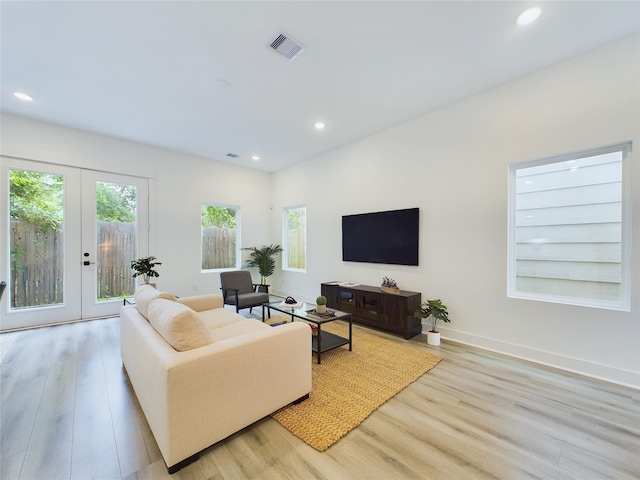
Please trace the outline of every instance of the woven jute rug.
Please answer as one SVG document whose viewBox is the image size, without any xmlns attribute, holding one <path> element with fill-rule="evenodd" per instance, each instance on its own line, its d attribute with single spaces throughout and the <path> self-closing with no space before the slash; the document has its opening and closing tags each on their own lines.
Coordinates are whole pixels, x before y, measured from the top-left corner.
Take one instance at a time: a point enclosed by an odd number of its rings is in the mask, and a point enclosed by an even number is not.
<svg viewBox="0 0 640 480">
<path fill-rule="evenodd" d="M 322 354 L 322 364 L 318 365 L 316 354 L 312 359 L 312 390 L 308 399 L 297 405 L 289 405 L 270 415 L 295 435 L 319 451 L 324 451 L 357 426 L 380 406 L 437 364 L 442 358 L 404 344 L 385 339 L 360 329 L 353 329 L 353 351 L 349 352 L 347 345 Z M 348 325 L 341 322 L 331 322 L 322 329 L 343 336 L 348 337 Z"/>
</svg>

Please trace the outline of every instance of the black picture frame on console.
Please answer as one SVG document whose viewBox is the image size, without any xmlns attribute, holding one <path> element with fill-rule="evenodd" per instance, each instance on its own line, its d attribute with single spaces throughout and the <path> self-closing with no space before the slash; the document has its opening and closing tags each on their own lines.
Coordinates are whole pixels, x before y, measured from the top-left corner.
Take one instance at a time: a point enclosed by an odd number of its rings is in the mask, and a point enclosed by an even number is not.
<svg viewBox="0 0 640 480">
<path fill-rule="evenodd" d="M 343 261 L 418 266 L 419 242 L 419 208 L 410 208 L 408 209 L 395 210 L 349 215 L 343 215 L 342 220 L 342 247 Z"/>
</svg>

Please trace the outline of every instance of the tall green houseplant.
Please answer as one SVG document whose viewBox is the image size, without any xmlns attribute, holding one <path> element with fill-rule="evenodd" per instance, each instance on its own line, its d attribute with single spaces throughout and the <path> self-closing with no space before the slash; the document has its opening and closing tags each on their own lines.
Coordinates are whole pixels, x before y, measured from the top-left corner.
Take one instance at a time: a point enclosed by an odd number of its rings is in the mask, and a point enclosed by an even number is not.
<svg viewBox="0 0 640 480">
<path fill-rule="evenodd" d="M 247 264 L 249 267 L 257 267 L 261 278 L 261 284 L 267 284 L 267 278 L 274 273 L 276 264 L 274 256 L 283 251 L 282 247 L 279 245 L 273 244 L 271 245 L 266 245 L 259 248 L 257 247 L 248 247 L 243 249 L 251 251 L 250 255 L 250 259 Z"/>
</svg>

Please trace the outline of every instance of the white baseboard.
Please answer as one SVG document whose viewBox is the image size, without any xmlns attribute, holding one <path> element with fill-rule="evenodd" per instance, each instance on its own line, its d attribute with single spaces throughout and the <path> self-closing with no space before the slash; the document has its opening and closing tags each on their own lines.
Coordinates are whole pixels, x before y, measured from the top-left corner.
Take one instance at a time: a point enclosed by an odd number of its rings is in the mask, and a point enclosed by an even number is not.
<svg viewBox="0 0 640 480">
<path fill-rule="evenodd" d="M 626 386 L 640 391 L 640 373 L 620 369 L 558 354 L 535 349 L 524 346 L 502 342 L 494 339 L 439 328 L 442 339 L 483 349 L 539 364 L 609 382 Z M 423 334 L 427 331 L 426 325 L 423 325 Z"/>
</svg>

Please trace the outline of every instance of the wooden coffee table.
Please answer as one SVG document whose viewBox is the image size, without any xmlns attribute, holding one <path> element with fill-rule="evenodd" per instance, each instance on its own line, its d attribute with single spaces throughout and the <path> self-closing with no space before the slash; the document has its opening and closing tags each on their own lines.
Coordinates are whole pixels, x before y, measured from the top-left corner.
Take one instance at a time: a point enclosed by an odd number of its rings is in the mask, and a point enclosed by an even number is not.
<svg viewBox="0 0 640 480">
<path fill-rule="evenodd" d="M 312 335 L 312 351 L 317 353 L 317 363 L 321 364 L 321 354 L 325 352 L 344 345 L 349 345 L 349 351 L 352 351 L 352 323 L 351 314 L 333 309 L 327 309 L 328 315 L 324 315 L 315 313 L 316 304 L 303 303 L 293 308 L 288 306 L 284 306 L 281 302 L 271 302 L 262 304 L 262 321 L 265 322 L 265 308 L 270 316 L 270 310 L 274 310 L 291 316 L 292 321 L 299 319 L 316 325 L 318 330 L 317 335 Z M 336 320 L 348 320 L 349 326 L 349 332 L 348 339 L 332 333 L 322 330 L 322 325 Z"/>
</svg>

